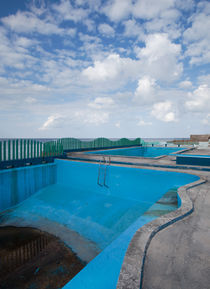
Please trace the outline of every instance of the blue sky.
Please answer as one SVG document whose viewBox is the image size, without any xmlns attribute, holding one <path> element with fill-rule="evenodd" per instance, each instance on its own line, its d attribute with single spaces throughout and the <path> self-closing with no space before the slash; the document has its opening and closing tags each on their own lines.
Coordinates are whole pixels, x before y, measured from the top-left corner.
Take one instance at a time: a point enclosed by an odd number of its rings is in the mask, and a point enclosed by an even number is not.
<svg viewBox="0 0 210 289">
<path fill-rule="evenodd" d="M 44 0 L 8 0 L 0 2 L 0 137 L 160 137 L 187 137 L 191 134 L 202 133 L 210 133 L 210 1 L 176 0 L 86 0 L 58 0 L 54 1 Z"/>
</svg>

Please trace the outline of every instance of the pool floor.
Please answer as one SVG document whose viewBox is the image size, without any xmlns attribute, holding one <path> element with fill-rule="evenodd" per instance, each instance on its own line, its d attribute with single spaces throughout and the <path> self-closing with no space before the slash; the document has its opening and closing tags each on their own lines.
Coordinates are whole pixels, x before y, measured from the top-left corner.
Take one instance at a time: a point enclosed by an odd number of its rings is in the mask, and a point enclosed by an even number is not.
<svg viewBox="0 0 210 289">
<path fill-rule="evenodd" d="M 127 198 L 120 198 L 98 194 L 88 191 L 80 191 L 70 190 L 69 187 L 61 186 L 56 184 L 46 187 L 33 196 L 23 202 L 1 218 L 1 226 L 6 225 L 15 225 L 28 226 L 37 227 L 51 232 L 62 237 L 78 256 L 86 263 L 91 262 L 79 273 L 85 276 L 85 284 L 83 278 L 75 276 L 64 288 L 110 288 L 115 288 L 123 259 L 128 244 L 137 229 L 158 216 L 169 212 L 177 208 L 176 189 L 172 189 L 166 194 L 155 204 L 134 201 Z M 89 272 L 96 269 L 98 262 L 103 265 L 98 273 L 103 283 L 98 287 L 98 278 L 94 281 Z M 60 194 L 65 195 L 65 199 L 60 198 Z M 105 276 L 109 276 L 108 280 Z"/>
</svg>

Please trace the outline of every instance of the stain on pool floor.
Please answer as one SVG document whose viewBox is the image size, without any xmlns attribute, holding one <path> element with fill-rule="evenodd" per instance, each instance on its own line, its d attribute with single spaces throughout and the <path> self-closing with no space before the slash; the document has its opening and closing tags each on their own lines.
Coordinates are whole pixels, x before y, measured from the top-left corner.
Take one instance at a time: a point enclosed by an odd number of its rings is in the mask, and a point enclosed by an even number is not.
<svg viewBox="0 0 210 289">
<path fill-rule="evenodd" d="M 22 228 L 10 226 L 0 228 L 0 253 L 1 257 L 0 272 L 0 288 L 9 289 L 56 289 L 61 288 L 75 276 L 78 272 L 82 270 L 85 265 L 81 261 L 72 251 L 71 249 L 67 247 L 57 238 L 50 234 L 33 228 Z"/>
</svg>

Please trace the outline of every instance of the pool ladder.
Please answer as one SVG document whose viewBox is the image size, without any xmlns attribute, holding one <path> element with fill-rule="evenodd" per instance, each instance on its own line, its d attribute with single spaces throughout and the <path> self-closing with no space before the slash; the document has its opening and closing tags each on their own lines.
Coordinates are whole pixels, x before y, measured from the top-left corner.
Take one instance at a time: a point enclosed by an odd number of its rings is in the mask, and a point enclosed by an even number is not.
<svg viewBox="0 0 210 289">
<path fill-rule="evenodd" d="M 107 160 L 104 156 L 103 156 L 99 163 L 98 177 L 97 182 L 98 185 L 108 187 L 107 183 L 106 185 L 107 168 L 109 166 L 110 166 L 111 161 L 111 157 L 109 156 Z M 103 164 L 104 166 L 104 175 L 103 184 L 100 183 L 100 178 L 102 167 Z"/>
</svg>

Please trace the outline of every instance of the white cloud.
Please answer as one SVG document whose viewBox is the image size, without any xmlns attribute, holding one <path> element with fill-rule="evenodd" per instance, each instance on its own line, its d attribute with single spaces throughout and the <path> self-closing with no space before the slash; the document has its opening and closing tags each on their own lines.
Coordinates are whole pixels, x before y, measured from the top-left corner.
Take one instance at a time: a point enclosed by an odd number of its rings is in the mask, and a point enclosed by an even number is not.
<svg viewBox="0 0 210 289">
<path fill-rule="evenodd" d="M 210 114 L 207 114 L 206 116 L 202 121 L 203 124 L 206 125 L 210 125 Z"/>
<path fill-rule="evenodd" d="M 107 5 L 103 8 L 103 12 L 113 21 L 120 21 L 124 19 L 128 18 L 129 15 L 131 15 L 135 18 L 146 19 L 146 20 L 151 19 L 158 17 L 162 13 L 174 7 L 176 1 L 172 0 L 138 0 L 134 1 L 130 0 L 110 0 Z"/>
<path fill-rule="evenodd" d="M 181 75 L 183 68 L 182 64 L 179 59 L 181 52 L 181 45 L 171 42 L 168 38 L 167 34 L 151 34 L 146 37 L 145 46 L 144 48 L 139 49 L 137 56 L 139 57 L 142 62 L 142 67 L 143 65 L 145 73 L 158 80 L 169 82 L 178 79 Z"/>
<path fill-rule="evenodd" d="M 210 88 L 207 84 L 203 84 L 198 87 L 198 88 L 188 95 L 189 99 L 190 100 L 187 100 L 185 104 L 187 109 L 191 111 L 197 111 L 195 112 L 205 111 L 210 109 Z"/>
<path fill-rule="evenodd" d="M 94 101 L 89 103 L 88 106 L 95 109 L 102 109 L 106 108 L 105 109 L 113 106 L 114 104 L 114 102 L 112 98 L 110 97 L 96 97 Z"/>
<path fill-rule="evenodd" d="M 177 20 L 179 19 L 181 15 L 179 11 L 175 9 L 170 9 L 163 11 L 159 17 L 154 18 L 149 21 L 145 22 L 144 26 L 148 34 L 149 33 L 167 33 L 169 39 L 176 39 L 180 37 L 182 32 L 179 21 Z"/>
<path fill-rule="evenodd" d="M 156 17 L 160 15 L 161 12 L 170 8 L 174 6 L 174 0 L 137 0 L 134 6 L 132 11 L 134 16 L 138 18 L 145 19 L 151 19 Z"/>
<path fill-rule="evenodd" d="M 62 34 L 64 30 L 60 28 L 54 23 L 50 22 L 47 20 L 42 20 L 32 13 L 28 12 L 22 12 L 18 11 L 15 15 L 11 15 L 7 17 L 5 17 L 1 19 L 2 23 L 13 31 L 17 32 L 18 33 L 32 33 L 37 32 L 37 33 L 46 35 L 53 34 Z"/>
<path fill-rule="evenodd" d="M 121 125 L 120 121 L 119 121 L 115 123 L 115 127 L 120 128 L 121 126 Z"/>
<path fill-rule="evenodd" d="M 188 80 L 184 80 L 186 81 L 183 81 L 179 83 L 179 87 L 184 89 L 188 89 L 192 87 L 192 82 Z"/>
<path fill-rule="evenodd" d="M 100 24 L 98 28 L 99 32 L 103 35 L 107 36 L 108 37 L 113 37 L 115 33 L 114 29 L 108 24 L 104 23 L 102 24 Z"/>
<path fill-rule="evenodd" d="M 21 37 L 17 37 L 17 38 L 15 42 L 16 45 L 19 46 L 26 48 L 36 45 L 39 43 L 37 40 L 29 39 L 31 38 Z"/>
<path fill-rule="evenodd" d="M 54 128 L 60 126 L 61 124 L 62 117 L 58 114 L 54 114 L 56 115 L 52 115 L 48 117 L 47 121 L 45 121 L 41 127 L 40 126 L 39 130 L 46 130 Z"/>
<path fill-rule="evenodd" d="M 95 32 L 96 28 L 96 25 L 94 21 L 90 19 L 85 19 L 84 21 L 83 19 L 83 24 L 85 24 L 88 30 L 88 31 L 93 32 Z"/>
<path fill-rule="evenodd" d="M 134 100 L 139 103 L 145 105 L 143 104 L 148 104 L 154 102 L 155 98 L 156 83 L 154 79 L 153 79 L 148 76 L 144 76 L 143 78 L 139 79 L 138 84 L 138 86 L 135 92 L 135 95 Z"/>
<path fill-rule="evenodd" d="M 176 7 L 179 9 L 186 11 L 190 11 L 194 9 L 195 5 L 195 4 L 194 0 L 184 0 L 186 1 L 180 0 L 176 0 L 175 3 Z"/>
<path fill-rule="evenodd" d="M 24 100 L 28 103 L 31 104 L 36 102 L 37 101 L 36 98 L 29 96 Z"/>
<path fill-rule="evenodd" d="M 187 49 L 185 55 L 186 56 L 190 57 L 190 63 L 193 64 L 197 64 L 206 63 L 210 62 L 210 52 L 209 48 L 210 44 L 210 32 L 209 34 L 210 28 L 210 3 L 206 2 L 202 2 L 197 6 L 201 8 L 190 18 L 191 23 L 191 27 L 190 27 L 184 31 L 183 37 L 184 41 L 187 46 Z"/>
<path fill-rule="evenodd" d="M 152 124 L 152 122 L 147 122 L 143 120 L 138 120 L 140 121 L 136 124 L 139 126 L 151 126 Z"/>
<path fill-rule="evenodd" d="M 123 23 L 125 28 L 124 35 L 130 37 L 136 37 L 141 41 L 142 41 L 146 38 L 145 37 L 143 26 L 139 25 L 134 19 L 130 19 L 128 20 Z"/>
<path fill-rule="evenodd" d="M 109 1 L 107 5 L 104 7 L 103 12 L 113 21 L 119 21 L 125 18 L 130 14 L 132 7 L 132 0 L 112 0 L 114 1 Z"/>
<path fill-rule="evenodd" d="M 168 101 L 164 101 L 166 102 L 160 102 L 153 105 L 153 109 L 152 110 L 151 115 L 155 117 L 155 118 L 164 122 L 172 122 L 176 121 L 175 111 L 174 113 L 173 108 L 172 102 Z"/>
<path fill-rule="evenodd" d="M 107 123 L 109 119 L 109 114 L 108 112 L 94 111 L 79 111 L 75 113 L 75 117 L 79 119 L 79 120 L 85 124 L 92 124 L 96 126 Z"/>
<path fill-rule="evenodd" d="M 105 81 L 109 81 L 118 79 L 119 81 L 119 85 L 123 80 L 127 82 L 129 78 L 132 78 L 135 73 L 133 69 L 136 63 L 132 59 L 128 58 L 122 58 L 117 54 L 111 54 L 102 61 L 94 61 L 94 65 L 89 67 L 84 70 L 83 71 L 83 75 L 89 79 L 89 80 L 97 82 L 100 81 L 104 82 Z"/>
<path fill-rule="evenodd" d="M 84 20 L 87 16 L 88 15 L 88 11 L 87 9 L 79 8 L 75 8 L 72 6 L 70 1 L 66 0 L 61 0 L 59 4 L 55 4 L 52 6 L 53 8 L 58 14 L 57 16 L 59 17 L 61 22 L 65 20 L 71 20 L 76 22 Z"/>
</svg>

